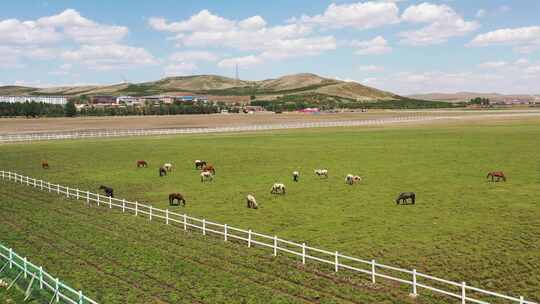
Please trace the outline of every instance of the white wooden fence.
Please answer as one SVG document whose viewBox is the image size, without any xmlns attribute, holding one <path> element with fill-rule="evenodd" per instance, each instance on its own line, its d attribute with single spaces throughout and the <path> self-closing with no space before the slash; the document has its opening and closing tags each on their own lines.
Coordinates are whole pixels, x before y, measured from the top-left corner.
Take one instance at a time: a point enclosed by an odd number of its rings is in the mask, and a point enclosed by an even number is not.
<svg viewBox="0 0 540 304">
<path fill-rule="evenodd" d="M 97 302 L 84 295 L 81 290 L 77 291 L 51 275 L 48 273 L 40 266 L 39 267 L 28 261 L 26 257 L 22 257 L 13 251 L 12 249 L 0 244 L 0 273 L 6 270 L 13 271 L 14 268 L 18 273 L 8 288 L 14 285 L 21 276 L 25 279 L 31 278 L 31 280 L 26 291 L 26 298 L 29 298 L 32 289 L 34 284 L 39 284 L 39 289 L 45 289 L 51 291 L 53 294 L 49 303 L 59 303 L 61 300 L 63 303 L 80 304 L 97 304 Z"/>
<path fill-rule="evenodd" d="M 130 136 L 167 135 L 191 134 L 214 133 L 226 133 L 252 131 L 256 131 L 288 129 L 312 128 L 374 125 L 393 123 L 413 122 L 440 119 L 434 116 L 427 117 L 423 116 L 402 116 L 398 117 L 375 119 L 360 120 L 338 121 L 309 122 L 274 124 L 246 125 L 223 127 L 201 128 L 186 128 L 164 129 L 123 129 L 113 130 L 91 131 L 62 132 L 56 133 L 46 133 L 8 134 L 0 135 L 0 143 L 29 141 L 68 139 L 94 138 L 101 137 L 121 137 Z"/>
<path fill-rule="evenodd" d="M 105 208 L 116 208 L 125 213 L 146 217 L 151 221 L 158 221 L 168 225 L 174 225 L 184 230 L 191 229 L 200 230 L 203 235 L 213 234 L 222 237 L 224 241 L 237 240 L 246 243 L 247 247 L 259 246 L 271 249 L 276 257 L 279 251 L 300 257 L 304 265 L 309 260 L 332 265 L 335 272 L 343 269 L 367 275 L 374 284 L 378 278 L 394 281 L 411 286 L 411 295 L 416 296 L 424 289 L 458 299 L 463 303 L 476 303 L 485 304 L 495 300 L 511 303 L 530 304 L 539 304 L 521 297 L 515 297 L 493 292 L 470 286 L 464 282 L 454 282 L 418 272 L 414 269 L 409 270 L 378 263 L 374 260 L 366 260 L 348 256 L 336 251 L 331 251 L 315 248 L 302 243 L 298 243 L 259 233 L 249 230 L 242 229 L 174 212 L 153 207 L 153 206 L 105 196 L 95 193 L 35 179 L 8 171 L 0 171 L 2 179 L 34 187 L 40 190 L 58 194 L 71 198 L 84 201 L 88 204 L 92 203 Z"/>
<path fill-rule="evenodd" d="M 85 131 L 59 132 L 4 134 L 0 135 L 0 143 L 48 140 L 75 139 L 109 137 L 144 136 L 152 136 L 190 134 L 219 133 L 228 133 L 273 130 L 330 127 L 352 127 L 357 126 L 380 125 L 395 123 L 406 123 L 439 120 L 471 119 L 483 117 L 521 117 L 540 116 L 540 112 L 529 111 L 516 113 L 503 112 L 495 114 L 492 113 L 451 115 L 438 115 L 434 114 L 401 116 L 385 118 L 358 120 L 307 122 L 272 124 L 250 125 L 245 125 L 225 127 L 199 128 L 148 129 L 128 129 Z"/>
</svg>

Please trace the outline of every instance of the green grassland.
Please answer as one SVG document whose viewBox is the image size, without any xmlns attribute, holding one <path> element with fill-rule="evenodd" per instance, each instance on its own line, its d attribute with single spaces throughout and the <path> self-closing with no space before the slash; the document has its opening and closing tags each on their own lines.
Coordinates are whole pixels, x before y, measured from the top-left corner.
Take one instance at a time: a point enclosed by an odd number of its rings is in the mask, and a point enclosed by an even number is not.
<svg viewBox="0 0 540 304">
<path fill-rule="evenodd" d="M 100 183 L 113 187 L 117 196 L 167 209 L 167 193 L 179 191 L 187 197 L 187 207 L 176 207 L 179 212 L 265 233 L 358 257 L 422 272 L 494 291 L 540 300 L 540 204 L 538 183 L 540 179 L 540 121 L 453 126 L 427 125 L 407 128 L 361 129 L 352 128 L 282 131 L 267 133 L 231 134 L 62 141 L 0 146 L 0 167 L 53 182 L 96 191 Z M 90 291 L 105 303 L 122 303 L 121 296 L 129 296 L 132 303 L 165 302 L 176 303 L 183 292 L 189 292 L 186 302 L 228 302 L 267 303 L 275 296 L 275 302 L 333 302 L 384 303 L 410 302 L 406 288 L 390 285 L 377 292 L 362 275 L 333 274 L 329 268 L 319 270 L 333 278 L 321 280 L 332 286 L 332 293 L 323 293 L 314 269 L 292 270 L 298 261 L 290 258 L 269 259 L 270 251 L 247 251 L 237 245 L 172 230 L 146 220 L 91 208 L 17 185 L 1 183 L 0 214 L 2 239 L 19 251 L 26 252 L 45 267 L 79 288 Z M 213 183 L 201 183 L 192 163 L 196 159 L 205 159 L 215 165 L 218 173 Z M 417 205 L 397 206 L 393 200 L 401 191 L 416 191 Z M 503 170 L 509 178 L 507 183 L 488 183 L 484 177 L 490 170 Z M 286 196 L 272 196 L 269 192 L 273 182 L 284 182 L 289 188 Z M 157 167 L 166 162 L 175 164 L 176 170 L 167 177 L 159 178 Z M 245 209 L 244 198 L 247 193 L 254 193 L 260 206 L 258 210 Z M 345 185 L 344 176 L 348 173 L 361 175 L 365 181 L 355 186 Z M 329 179 L 320 179 L 313 175 L 313 168 L 328 168 Z M 151 166 L 147 169 L 134 168 L 137 159 L 146 159 Z M 414 302 L 437 303 L 438 297 L 419 297 Z M 292 183 L 290 173 L 295 170 L 301 171 L 300 183 Z M 41 159 L 49 160 L 52 169 L 41 170 Z M 117 289 L 103 283 L 108 280 L 119 281 Z M 335 282 L 336 277 L 352 284 Z M 70 210 L 60 208 L 64 205 L 72 206 Z"/>
</svg>

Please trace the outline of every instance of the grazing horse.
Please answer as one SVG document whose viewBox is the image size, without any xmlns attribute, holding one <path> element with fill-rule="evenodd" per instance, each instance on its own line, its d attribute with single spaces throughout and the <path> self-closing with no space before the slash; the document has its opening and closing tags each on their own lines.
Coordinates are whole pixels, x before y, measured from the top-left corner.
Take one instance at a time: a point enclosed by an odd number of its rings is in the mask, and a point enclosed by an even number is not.
<svg viewBox="0 0 540 304">
<path fill-rule="evenodd" d="M 113 193 L 113 188 L 102 185 L 99 188 L 99 189 L 104 191 L 105 195 L 112 198 L 113 196 L 114 198 Z"/>
<path fill-rule="evenodd" d="M 254 196 L 250 194 L 249 194 L 246 196 L 247 208 L 258 209 L 258 205 Z"/>
<path fill-rule="evenodd" d="M 200 176 L 201 178 L 201 182 L 209 181 L 213 181 L 213 176 L 211 172 L 207 171 L 202 171 L 204 172 L 201 172 Z"/>
<path fill-rule="evenodd" d="M 172 206 L 179 206 L 181 202 L 184 207 L 186 205 L 186 201 L 182 194 L 180 193 L 172 193 L 170 194 L 169 195 L 169 205 Z M 177 200 L 177 202 L 175 205 L 174 201 Z"/>
<path fill-rule="evenodd" d="M 173 167 L 174 166 L 170 163 L 165 163 L 163 166 L 164 169 L 169 172 L 172 171 Z"/>
<path fill-rule="evenodd" d="M 491 177 L 491 181 L 494 182 L 499 182 L 501 179 L 506 182 L 506 178 L 503 172 L 501 171 L 495 171 L 493 172 L 489 172 L 486 177 L 487 178 Z M 496 181 L 495 179 L 496 177 Z"/>
<path fill-rule="evenodd" d="M 210 172 L 214 175 L 215 175 L 215 171 L 216 173 L 214 166 L 210 164 L 206 165 L 206 164 L 204 165 L 202 170 L 205 172 Z"/>
<path fill-rule="evenodd" d="M 274 183 L 274 184 L 271 189 L 271 194 L 279 194 L 283 195 L 286 194 L 286 188 L 284 184 L 280 183 Z"/>
<path fill-rule="evenodd" d="M 346 184 L 351 185 L 353 185 L 354 181 L 354 176 L 351 174 L 347 174 L 345 180 Z"/>
<path fill-rule="evenodd" d="M 143 167 L 146 168 L 148 167 L 148 163 L 144 160 L 138 160 L 136 164 L 137 164 L 137 168 Z"/>
<path fill-rule="evenodd" d="M 206 162 L 202 160 L 195 160 L 195 168 L 201 170 L 202 170 L 205 165 L 206 165 Z"/>
<path fill-rule="evenodd" d="M 43 169 L 49 169 L 49 165 L 48 161 L 44 160 L 42 160 L 41 164 Z"/>
<path fill-rule="evenodd" d="M 328 178 L 328 170 L 326 169 L 315 169 L 314 172 L 317 176 L 322 177 Z"/>
<path fill-rule="evenodd" d="M 164 167 L 160 167 L 159 170 L 159 176 L 162 177 L 167 175 L 167 171 Z"/>
<path fill-rule="evenodd" d="M 400 204 L 400 201 L 404 203 L 407 203 L 407 199 L 411 199 L 411 203 L 414 204 L 415 204 L 415 196 L 416 196 L 414 192 L 402 192 L 404 193 L 400 193 L 396 200 L 396 204 Z"/>
<path fill-rule="evenodd" d="M 299 173 L 298 171 L 294 171 L 292 172 L 293 180 L 294 182 L 298 182 L 299 180 Z"/>
</svg>

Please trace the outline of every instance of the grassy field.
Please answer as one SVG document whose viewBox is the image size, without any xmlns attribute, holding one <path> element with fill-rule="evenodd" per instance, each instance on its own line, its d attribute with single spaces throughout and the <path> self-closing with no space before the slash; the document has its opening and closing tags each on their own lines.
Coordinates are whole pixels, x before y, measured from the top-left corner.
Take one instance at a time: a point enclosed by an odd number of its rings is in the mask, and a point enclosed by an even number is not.
<svg viewBox="0 0 540 304">
<path fill-rule="evenodd" d="M 114 187 L 116 196 L 167 208 L 167 193 L 178 191 L 187 196 L 187 207 L 177 210 L 196 216 L 293 240 L 394 266 L 398 266 L 457 281 L 465 280 L 472 286 L 540 300 L 540 203 L 538 185 L 540 178 L 540 121 L 485 123 L 481 125 L 396 127 L 381 129 L 326 129 L 248 134 L 62 141 L 1 146 L 0 167 L 53 182 L 96 191 L 100 183 Z M 76 286 L 92 292 L 105 303 L 121 303 L 120 295 L 128 295 L 133 303 L 163 302 L 176 303 L 186 289 L 192 296 L 181 300 L 211 303 L 233 301 L 266 303 L 275 296 L 275 302 L 388 302 L 411 302 L 405 289 L 377 291 L 364 278 L 351 280 L 342 274 L 321 280 L 333 288 L 331 293 L 321 293 L 316 269 L 290 271 L 296 262 L 285 258 L 280 263 L 268 258 L 269 252 L 249 252 L 218 240 L 210 241 L 199 236 L 175 232 L 141 219 L 84 207 L 16 185 L 2 184 L 0 203 L 1 236 L 8 244 L 29 255 Z M 193 164 L 194 159 L 206 159 L 216 166 L 217 174 L 214 183 L 201 184 Z M 416 191 L 418 199 L 416 206 L 395 206 L 394 198 L 401 191 Z M 510 179 L 505 183 L 488 183 L 484 177 L 490 170 L 503 170 Z M 170 176 L 158 178 L 157 166 L 165 162 L 173 162 L 177 168 Z M 285 182 L 288 187 L 288 195 L 276 197 L 269 194 L 273 182 Z M 252 192 L 259 202 L 260 210 L 246 210 L 243 196 Z M 350 187 L 344 184 L 346 173 L 362 175 L 364 183 Z M 312 169 L 326 167 L 331 174 L 328 180 L 314 177 Z M 119 281 L 129 280 L 114 290 L 100 276 Z M 135 169 L 137 159 L 146 159 L 150 169 Z M 292 183 L 290 173 L 295 170 L 301 171 L 300 183 Z M 40 168 L 40 159 L 48 159 L 52 169 L 44 171 Z M 414 302 L 437 302 L 439 298 L 419 297 Z M 72 210 L 60 210 L 61 204 L 71 204 Z M 335 282 L 336 277 L 352 284 Z M 171 248 L 165 240 L 175 241 Z M 113 269 L 122 278 L 114 278 Z M 96 261 L 104 264 L 98 269 Z"/>
</svg>

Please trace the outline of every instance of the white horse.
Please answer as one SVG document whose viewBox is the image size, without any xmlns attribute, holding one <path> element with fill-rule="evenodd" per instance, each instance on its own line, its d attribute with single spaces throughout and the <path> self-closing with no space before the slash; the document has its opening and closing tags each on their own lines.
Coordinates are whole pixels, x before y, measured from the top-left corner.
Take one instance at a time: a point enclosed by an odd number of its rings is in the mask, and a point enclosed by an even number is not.
<svg viewBox="0 0 540 304">
<path fill-rule="evenodd" d="M 284 184 L 280 183 L 274 183 L 271 190 L 271 194 L 283 194 L 283 196 L 286 192 L 286 188 Z"/>
<path fill-rule="evenodd" d="M 314 172 L 317 176 L 322 177 L 328 178 L 328 170 L 326 169 L 315 169 Z"/>
<path fill-rule="evenodd" d="M 254 196 L 250 194 L 249 193 L 246 197 L 247 204 L 247 208 L 258 209 L 258 205 Z"/>
<path fill-rule="evenodd" d="M 294 182 L 298 182 L 299 178 L 299 173 L 298 171 L 294 171 L 292 172 L 293 180 Z"/>
<path fill-rule="evenodd" d="M 171 163 L 165 163 L 163 166 L 163 167 L 165 170 L 170 172 L 171 170 L 172 172 L 173 166 Z"/>
<path fill-rule="evenodd" d="M 201 181 L 202 182 L 209 181 L 213 181 L 213 174 L 212 176 L 211 172 L 207 171 L 204 171 L 200 173 Z"/>
</svg>

